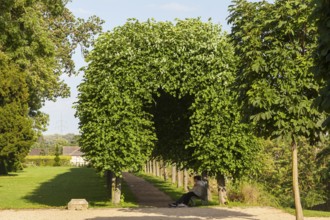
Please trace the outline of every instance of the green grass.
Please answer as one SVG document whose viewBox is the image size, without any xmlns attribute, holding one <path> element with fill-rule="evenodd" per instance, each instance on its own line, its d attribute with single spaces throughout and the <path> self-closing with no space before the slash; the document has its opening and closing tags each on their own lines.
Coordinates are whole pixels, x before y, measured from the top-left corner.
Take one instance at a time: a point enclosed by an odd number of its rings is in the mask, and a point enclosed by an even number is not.
<svg viewBox="0 0 330 220">
<path fill-rule="evenodd" d="M 137 199 L 136 199 L 135 195 L 134 195 L 129 187 L 125 181 L 122 181 L 122 196 L 124 200 L 124 202 L 122 202 L 121 207 L 138 207 Z"/>
<path fill-rule="evenodd" d="M 61 208 L 65 207 L 72 198 L 85 198 L 91 207 L 112 207 L 105 184 L 104 178 L 102 178 L 96 173 L 94 169 L 88 168 L 58 167 L 29 167 L 18 173 L 12 173 L 7 176 L 0 176 L 0 209 L 40 208 L 57 207 Z M 126 196 L 128 201 L 122 204 L 122 206 L 127 207 L 134 206 L 134 200 L 130 201 L 131 196 Z M 123 186 L 124 196 L 127 194 L 127 187 Z"/>
<path fill-rule="evenodd" d="M 330 212 L 323 211 L 309 210 L 303 210 L 303 213 L 304 217 L 330 217 Z M 283 209 L 283 210 L 293 215 L 295 215 L 295 209 L 290 208 L 287 208 Z"/>
</svg>

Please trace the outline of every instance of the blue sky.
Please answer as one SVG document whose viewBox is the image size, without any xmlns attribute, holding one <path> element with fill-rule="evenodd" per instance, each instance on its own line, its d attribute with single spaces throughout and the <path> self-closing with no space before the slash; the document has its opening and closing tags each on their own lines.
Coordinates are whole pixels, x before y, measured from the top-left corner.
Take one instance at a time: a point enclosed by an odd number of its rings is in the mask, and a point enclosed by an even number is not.
<svg viewBox="0 0 330 220">
<path fill-rule="evenodd" d="M 230 31 L 230 28 L 227 24 L 226 18 L 229 14 L 226 8 L 231 4 L 231 0 L 172 0 L 96 0 L 74 0 L 68 4 L 69 9 L 78 17 L 87 18 L 92 15 L 96 15 L 105 20 L 104 31 L 110 30 L 117 26 L 123 25 L 128 18 L 136 18 L 141 21 L 145 21 L 149 18 L 153 18 L 157 21 L 174 21 L 175 17 L 180 19 L 201 17 L 205 21 L 211 18 L 214 23 L 219 23 L 223 26 L 223 30 Z M 75 111 L 72 106 L 76 99 L 78 93 L 76 88 L 82 80 L 82 73 L 78 75 L 70 77 L 66 76 L 61 77 L 71 88 L 71 98 L 59 99 L 55 102 L 46 102 L 42 110 L 49 115 L 50 119 L 48 129 L 44 134 L 54 134 L 79 133 L 78 126 L 78 119 L 74 117 Z M 85 65 L 82 55 L 77 52 L 73 58 L 77 69 Z"/>
</svg>

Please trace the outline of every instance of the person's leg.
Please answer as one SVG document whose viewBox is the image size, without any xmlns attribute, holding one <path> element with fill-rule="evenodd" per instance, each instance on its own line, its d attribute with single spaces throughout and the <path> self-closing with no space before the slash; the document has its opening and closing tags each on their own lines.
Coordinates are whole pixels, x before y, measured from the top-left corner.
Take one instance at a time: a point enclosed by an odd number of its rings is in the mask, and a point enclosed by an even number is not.
<svg viewBox="0 0 330 220">
<path fill-rule="evenodd" d="M 170 206 L 175 207 L 179 204 L 183 202 L 186 195 L 187 194 L 183 194 L 178 200 L 173 203 L 169 204 Z"/>
<path fill-rule="evenodd" d="M 196 196 L 196 194 L 192 192 L 189 192 L 184 194 L 174 203 L 178 204 L 182 203 L 186 205 L 188 205 L 188 204 L 190 200 L 193 196 Z"/>
</svg>

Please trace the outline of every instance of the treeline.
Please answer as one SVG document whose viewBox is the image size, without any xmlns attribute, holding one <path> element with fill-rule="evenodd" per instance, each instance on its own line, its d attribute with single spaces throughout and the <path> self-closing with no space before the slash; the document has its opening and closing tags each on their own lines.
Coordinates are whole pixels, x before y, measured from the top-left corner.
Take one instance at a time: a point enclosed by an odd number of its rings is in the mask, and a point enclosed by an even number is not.
<svg viewBox="0 0 330 220">
<path fill-rule="evenodd" d="M 47 135 L 43 135 L 39 136 L 37 141 L 31 146 L 31 149 L 38 149 L 42 150 L 40 155 L 54 155 L 56 151 L 56 146 L 58 149 L 60 154 L 62 154 L 62 147 L 65 146 L 79 146 L 79 141 L 80 135 L 73 134 L 71 133 L 67 134 L 60 135 L 60 134 Z"/>
</svg>

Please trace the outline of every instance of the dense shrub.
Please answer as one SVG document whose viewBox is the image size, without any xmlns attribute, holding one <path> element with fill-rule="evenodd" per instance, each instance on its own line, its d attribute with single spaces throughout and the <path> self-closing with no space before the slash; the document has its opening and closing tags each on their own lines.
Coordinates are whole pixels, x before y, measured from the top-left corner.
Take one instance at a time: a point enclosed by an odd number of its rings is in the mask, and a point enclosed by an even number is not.
<svg viewBox="0 0 330 220">
<path fill-rule="evenodd" d="M 228 197 L 229 201 L 236 202 L 240 202 L 251 205 L 256 205 L 273 206 L 277 207 L 279 205 L 278 204 L 274 196 L 270 195 L 269 193 L 265 191 L 263 186 L 262 185 L 255 182 L 239 181 L 241 182 L 235 182 L 237 183 L 232 182 L 228 184 Z"/>
<path fill-rule="evenodd" d="M 27 166 L 54 166 L 55 161 L 54 158 L 56 156 L 27 156 L 24 160 L 23 164 Z M 59 156 L 59 165 L 62 166 L 69 166 L 70 164 L 71 156 Z"/>
<path fill-rule="evenodd" d="M 262 183 L 266 191 L 273 195 L 281 206 L 286 207 L 294 207 L 294 204 L 291 179 L 292 171 L 291 162 L 291 151 L 284 142 L 273 142 L 269 140 L 265 140 L 263 145 L 264 147 L 263 152 L 264 156 L 262 157 L 267 158 L 265 165 L 260 173 L 254 178 L 257 182 Z M 317 165 L 316 160 L 316 154 L 326 146 L 312 146 L 307 143 L 305 139 L 301 138 L 299 141 L 300 146 L 305 146 L 300 148 L 299 149 L 298 161 L 299 171 L 299 184 L 301 196 L 301 203 L 304 208 L 309 208 L 322 203 L 326 202 L 326 191 L 325 189 L 326 185 L 320 180 L 322 171 L 322 168 Z"/>
</svg>

